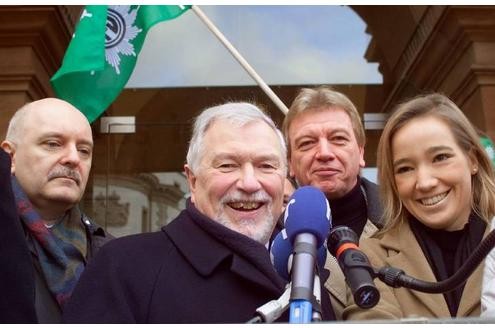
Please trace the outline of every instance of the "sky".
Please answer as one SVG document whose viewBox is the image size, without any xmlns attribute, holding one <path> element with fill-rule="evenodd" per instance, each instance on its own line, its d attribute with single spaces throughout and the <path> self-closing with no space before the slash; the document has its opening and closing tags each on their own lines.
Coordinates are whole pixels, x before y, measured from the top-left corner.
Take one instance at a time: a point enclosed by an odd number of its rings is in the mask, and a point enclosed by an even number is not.
<svg viewBox="0 0 495 328">
<path fill-rule="evenodd" d="M 317 84 L 379 84 L 383 81 L 377 63 L 368 63 L 364 57 L 365 52 L 372 37 L 365 32 L 366 26 L 359 16 L 348 6 L 205 6 L 199 6 L 209 18 L 264 80 L 267 84 L 284 85 Z M 130 88 L 255 85 L 256 83 L 193 11 L 190 10 L 177 19 L 157 24 L 149 31 L 140 54 L 134 71 L 126 87 Z"/>
</svg>

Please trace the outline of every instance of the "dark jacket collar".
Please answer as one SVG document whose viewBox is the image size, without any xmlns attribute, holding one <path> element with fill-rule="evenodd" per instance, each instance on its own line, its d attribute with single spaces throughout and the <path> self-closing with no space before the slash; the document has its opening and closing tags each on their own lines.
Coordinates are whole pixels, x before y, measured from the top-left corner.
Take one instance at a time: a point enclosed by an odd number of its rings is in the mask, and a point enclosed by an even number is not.
<svg viewBox="0 0 495 328">
<path fill-rule="evenodd" d="M 70 211 L 69 215 L 79 217 L 86 230 L 88 234 L 95 236 L 108 237 L 113 237 L 109 234 L 99 225 L 93 221 L 93 220 L 80 210 L 79 206 L 75 205 Z"/>
<path fill-rule="evenodd" d="M 367 209 L 368 219 L 375 225 L 379 228 L 383 227 L 382 217 L 383 219 L 383 209 L 380 201 L 379 194 L 378 185 L 370 181 L 363 177 L 360 177 L 361 185 L 362 189 L 363 189 L 367 204 Z"/>
<path fill-rule="evenodd" d="M 222 263 L 228 263 L 230 270 L 242 277 L 280 294 L 284 287 L 284 282 L 275 271 L 270 260 L 268 250 L 261 244 L 243 235 L 229 229 L 221 225 L 200 213 L 188 199 L 186 210 L 181 212 L 178 218 L 162 229 L 170 238 L 179 250 L 198 273 L 204 276 L 210 276 Z"/>
</svg>

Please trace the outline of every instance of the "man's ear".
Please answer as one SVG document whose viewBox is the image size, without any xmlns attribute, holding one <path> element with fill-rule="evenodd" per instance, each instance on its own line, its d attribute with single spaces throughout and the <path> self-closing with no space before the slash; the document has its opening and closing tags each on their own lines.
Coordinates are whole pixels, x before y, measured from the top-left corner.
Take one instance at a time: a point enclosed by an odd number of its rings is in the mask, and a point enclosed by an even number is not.
<svg viewBox="0 0 495 328">
<path fill-rule="evenodd" d="M 191 200 L 193 203 L 195 202 L 194 197 L 195 193 L 196 185 L 197 178 L 196 177 L 190 168 L 186 163 L 184 166 L 184 170 L 187 178 L 190 191 L 191 195 Z"/>
<path fill-rule="evenodd" d="M 10 141 L 6 140 L 4 140 L 0 145 L 0 146 L 4 151 L 10 155 L 11 159 L 11 174 L 14 174 L 15 172 L 15 153 L 16 151 L 15 144 Z"/>
<path fill-rule="evenodd" d="M 359 166 L 360 168 L 364 168 L 366 163 L 365 162 L 364 155 L 365 151 L 364 150 L 364 146 L 360 146 L 359 149 L 359 158 L 360 156 L 359 162 Z"/>
<path fill-rule="evenodd" d="M 288 162 L 288 173 L 291 178 L 295 179 L 295 174 L 292 168 L 291 162 L 289 160 Z"/>
</svg>

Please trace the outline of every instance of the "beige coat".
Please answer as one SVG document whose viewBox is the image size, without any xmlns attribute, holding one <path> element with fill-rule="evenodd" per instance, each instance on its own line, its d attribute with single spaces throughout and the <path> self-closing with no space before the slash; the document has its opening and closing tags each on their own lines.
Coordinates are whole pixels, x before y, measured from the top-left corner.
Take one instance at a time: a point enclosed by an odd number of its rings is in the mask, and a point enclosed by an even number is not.
<svg viewBox="0 0 495 328">
<path fill-rule="evenodd" d="M 407 317 L 450 318 L 450 313 L 443 294 L 432 294 L 424 293 L 405 288 L 393 288 L 376 279 L 375 283 L 380 292 L 381 297 L 380 301 L 374 308 L 366 310 L 360 308 L 353 304 L 344 309 L 343 318 L 347 320 L 392 319 L 398 319 Z M 406 223 L 386 233 L 382 239 L 370 238 L 362 241 L 360 247 L 367 255 L 373 267 L 378 268 L 385 266 L 391 266 L 401 269 L 410 276 L 427 281 L 436 281 L 434 274 L 425 257 L 408 223 Z M 461 317 L 470 316 L 480 316 L 480 299 L 483 264 L 481 264 L 467 280 L 459 306 L 457 316 Z M 485 235 L 490 231 L 488 225 Z"/>
</svg>

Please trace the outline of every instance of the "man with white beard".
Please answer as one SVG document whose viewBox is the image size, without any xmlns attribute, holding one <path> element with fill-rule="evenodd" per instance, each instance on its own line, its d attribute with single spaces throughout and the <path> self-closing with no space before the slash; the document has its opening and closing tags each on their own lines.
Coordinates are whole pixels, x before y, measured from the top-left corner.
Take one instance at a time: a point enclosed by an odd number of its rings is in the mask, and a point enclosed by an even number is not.
<svg viewBox="0 0 495 328">
<path fill-rule="evenodd" d="M 102 249 L 96 259 L 85 271 L 64 313 L 64 321 L 70 323 L 241 323 L 253 318 L 256 308 L 272 300 L 278 299 L 284 291 L 285 283 L 275 272 L 270 260 L 267 245 L 282 208 L 284 181 L 287 171 L 286 149 L 282 135 L 270 118 L 254 105 L 247 103 L 228 103 L 206 109 L 196 119 L 187 157 L 185 169 L 191 193 L 186 209 L 172 222 L 157 232 L 120 238 Z M 323 298 L 322 303 L 324 321 L 334 319 L 328 299 Z"/>
</svg>

